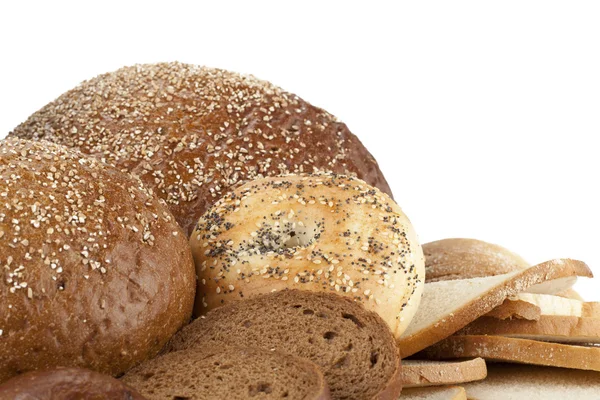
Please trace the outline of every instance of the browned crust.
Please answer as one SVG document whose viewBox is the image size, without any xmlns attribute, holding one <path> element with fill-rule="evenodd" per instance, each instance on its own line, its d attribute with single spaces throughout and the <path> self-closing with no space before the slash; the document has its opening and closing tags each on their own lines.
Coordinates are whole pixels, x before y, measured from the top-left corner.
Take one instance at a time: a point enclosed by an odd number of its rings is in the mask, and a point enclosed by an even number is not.
<svg viewBox="0 0 600 400">
<path fill-rule="evenodd" d="M 510 362 L 596 371 L 600 371 L 600 347 L 592 347 L 569 345 L 497 336 L 487 336 L 483 335 L 475 336 L 466 335 L 464 336 L 452 336 L 424 350 L 420 355 L 433 359 L 450 359 L 468 357 L 481 357 L 487 360 Z"/>
<path fill-rule="evenodd" d="M 422 399 L 426 396 L 430 397 L 435 396 L 436 399 L 439 399 L 441 395 L 447 395 L 446 400 L 467 400 L 467 395 L 465 390 L 463 387 L 455 386 L 450 386 L 446 387 L 433 387 L 411 388 L 407 388 L 403 393 L 402 399 L 410 400 L 415 398 Z"/>
<path fill-rule="evenodd" d="M 600 319 L 596 318 L 577 317 L 571 316 L 542 315 L 538 321 L 532 321 L 519 319 L 509 320 L 499 320 L 495 318 L 487 317 L 482 317 L 473 322 L 457 332 L 457 335 L 494 335 L 514 337 L 531 336 L 539 336 L 541 341 L 546 336 L 550 336 L 552 341 L 568 342 L 573 341 L 577 341 L 581 343 L 596 343 L 600 342 Z"/>
<path fill-rule="evenodd" d="M 539 320 L 541 315 L 541 310 L 537 305 L 521 300 L 512 300 L 506 299 L 502 304 L 486 314 L 486 317 L 496 318 L 501 320 L 512 319 L 514 318 L 535 321 Z"/>
<path fill-rule="evenodd" d="M 477 299 L 450 314 L 445 316 L 440 323 L 428 327 L 410 336 L 403 337 L 398 341 L 402 358 L 405 358 L 446 338 L 481 316 L 489 312 L 503 302 L 507 297 L 521 292 L 533 285 L 546 281 L 569 276 L 577 276 L 594 277 L 591 271 L 585 262 L 569 259 L 548 261 L 534 266 L 512 276 L 486 293 L 484 293 Z"/>
<path fill-rule="evenodd" d="M 451 362 L 420 361 L 421 360 L 404 360 L 403 365 L 403 383 L 405 388 L 445 385 L 455 384 L 469 382 L 484 379 L 487 375 L 487 370 L 485 360 L 481 358 L 474 358 L 474 359 Z"/>
<path fill-rule="evenodd" d="M 50 370 L 35 371 L 19 375 L 9 380 L 0 386 L 0 399 L 86 399 L 90 400 L 113 399 L 145 400 L 145 398 L 124 383 L 109 376 L 88 370 L 76 368 L 57 368 Z"/>
<path fill-rule="evenodd" d="M 376 400 L 396 400 L 401 393 L 403 388 L 403 370 L 400 357 L 398 356 L 396 366 L 396 371 L 389 381 L 387 386 L 379 393 L 372 399 Z"/>
<path fill-rule="evenodd" d="M 498 245 L 474 239 L 460 238 L 449 238 L 423 244 L 423 249 L 426 259 L 426 281 L 430 282 L 472 278 L 498 275 L 525 269 L 530 266 L 523 258 L 505 248 Z"/>
</svg>

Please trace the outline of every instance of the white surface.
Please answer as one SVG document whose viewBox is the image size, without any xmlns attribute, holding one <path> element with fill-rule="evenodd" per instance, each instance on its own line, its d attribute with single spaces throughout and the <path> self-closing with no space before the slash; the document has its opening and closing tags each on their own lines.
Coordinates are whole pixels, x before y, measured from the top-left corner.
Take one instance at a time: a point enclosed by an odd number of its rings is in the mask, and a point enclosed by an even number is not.
<svg viewBox="0 0 600 400">
<path fill-rule="evenodd" d="M 400 205 L 412 220 L 423 242 L 446 237 L 473 237 L 504 245 L 534 263 L 555 257 L 571 257 L 587 261 L 600 278 L 600 212 L 598 139 L 600 132 L 600 3 L 591 1 L 413 2 L 362 2 L 362 7 L 343 2 L 207 2 L 163 2 L 161 6 L 121 2 L 80 2 L 73 5 L 46 2 L 36 5 L 5 1 L 0 3 L 0 137 L 37 109 L 86 78 L 132 63 L 175 60 L 224 68 L 252 74 L 271 81 L 336 114 L 358 135 L 379 161 Z M 600 284 L 589 281 L 577 283 L 587 299 L 600 300 Z"/>
</svg>

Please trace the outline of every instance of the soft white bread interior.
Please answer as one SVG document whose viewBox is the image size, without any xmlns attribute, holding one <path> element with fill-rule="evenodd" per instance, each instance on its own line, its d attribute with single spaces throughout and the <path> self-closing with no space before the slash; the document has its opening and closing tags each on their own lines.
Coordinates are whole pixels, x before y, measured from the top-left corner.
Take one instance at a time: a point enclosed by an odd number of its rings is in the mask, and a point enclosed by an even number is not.
<svg viewBox="0 0 600 400">
<path fill-rule="evenodd" d="M 465 384 L 469 400 L 598 400 L 600 396 L 600 373 L 592 371 L 582 371 L 557 368 L 526 366 L 510 364 L 497 364 L 489 366 L 488 378 L 482 381 Z"/>
<path fill-rule="evenodd" d="M 399 340 L 402 357 L 407 357 L 451 335 L 478 318 L 503 303 L 507 297 L 520 293 L 532 286 L 539 283 L 571 276 L 593 276 L 589 268 L 584 262 L 568 259 L 548 261 L 526 269 L 497 276 L 426 283 L 421 304 L 414 318 Z"/>
<path fill-rule="evenodd" d="M 424 350 L 419 356 L 428 359 L 454 359 L 470 357 L 481 357 L 488 361 L 499 361 L 577 369 L 600 371 L 600 347 L 591 345 L 586 346 L 551 343 L 533 340 L 513 338 L 498 336 L 476 335 L 454 335 Z"/>
<path fill-rule="evenodd" d="M 465 389 L 461 387 L 453 386 L 447 387 L 434 387 L 412 388 L 403 389 L 400 399 L 405 400 L 467 400 Z"/>
<path fill-rule="evenodd" d="M 568 316 L 577 317 L 600 318 L 600 302 L 585 302 L 578 300 L 552 295 L 525 293 L 520 293 L 505 300 L 503 304 L 493 310 L 487 316 L 503 319 L 507 319 L 516 318 L 532 320 L 539 320 L 540 316 Z"/>
<path fill-rule="evenodd" d="M 402 379 L 404 388 L 413 387 L 422 387 L 431 386 L 450 385 L 484 379 L 487 374 L 485 359 L 479 358 L 465 360 L 449 361 L 415 360 L 404 360 L 402 363 Z"/>
</svg>

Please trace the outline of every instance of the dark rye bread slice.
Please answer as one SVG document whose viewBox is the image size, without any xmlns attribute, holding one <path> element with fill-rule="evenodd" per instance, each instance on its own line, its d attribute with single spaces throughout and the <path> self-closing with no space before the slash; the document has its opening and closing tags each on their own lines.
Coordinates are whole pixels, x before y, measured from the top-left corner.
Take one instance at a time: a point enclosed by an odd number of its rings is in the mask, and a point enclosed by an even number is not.
<svg viewBox="0 0 600 400">
<path fill-rule="evenodd" d="M 300 400 L 329 400 L 331 397 L 323 376 L 318 367 L 310 361 L 284 353 L 258 349 L 233 346 L 214 346 L 212 347 L 197 347 L 182 351 L 172 352 L 146 362 L 127 373 L 122 380 L 130 386 L 135 388 L 149 400 L 164 400 L 183 399 L 190 400 L 221 399 L 238 400 L 250 398 Z"/>
<path fill-rule="evenodd" d="M 225 305 L 196 320 L 174 336 L 167 346 L 167 351 L 185 350 L 196 347 L 215 347 L 221 343 L 240 344 L 271 350 L 278 350 L 309 359 L 321 367 L 334 399 L 396 399 L 401 391 L 402 382 L 399 353 L 393 336 L 386 323 L 375 313 L 368 311 L 359 303 L 332 293 L 321 293 L 293 290 L 284 290 Z"/>
</svg>

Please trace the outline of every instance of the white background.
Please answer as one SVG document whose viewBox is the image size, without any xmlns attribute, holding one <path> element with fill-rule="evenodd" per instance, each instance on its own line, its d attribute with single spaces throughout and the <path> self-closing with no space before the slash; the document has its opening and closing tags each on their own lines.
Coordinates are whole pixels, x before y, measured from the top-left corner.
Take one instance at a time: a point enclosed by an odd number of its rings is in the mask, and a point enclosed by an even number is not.
<svg viewBox="0 0 600 400">
<path fill-rule="evenodd" d="M 559 256 L 586 260 L 600 278 L 600 214 L 598 138 L 600 133 L 600 8 L 599 3 L 580 1 L 366 2 L 359 6 L 343 2 L 306 1 L 298 2 L 164 2 L 159 6 L 122 2 L 81 2 L 71 5 L 56 2 L 32 3 L 2 1 L 0 7 L 0 138 L 37 109 L 83 80 L 133 63 L 177 60 L 249 73 L 271 81 L 340 117 L 378 159 L 398 202 L 414 223 L 422 242 L 448 237 L 473 237 L 503 245 L 535 263 Z M 577 285 L 586 298 L 600 300 L 600 284 L 588 280 Z"/>
</svg>

